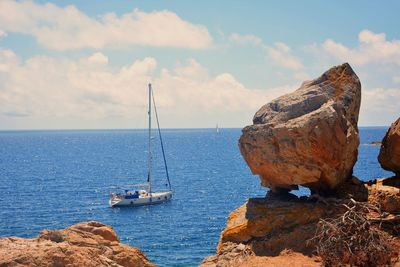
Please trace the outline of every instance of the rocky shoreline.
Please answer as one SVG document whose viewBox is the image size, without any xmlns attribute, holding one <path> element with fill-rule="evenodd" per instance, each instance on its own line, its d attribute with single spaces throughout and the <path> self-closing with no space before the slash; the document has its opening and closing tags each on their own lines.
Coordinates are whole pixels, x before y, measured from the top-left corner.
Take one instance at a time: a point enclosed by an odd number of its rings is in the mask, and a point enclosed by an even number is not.
<svg viewBox="0 0 400 267">
<path fill-rule="evenodd" d="M 383 169 L 394 172 L 393 177 L 364 182 L 353 176 L 353 168 L 357 160 L 359 143 L 358 126 L 358 116 L 361 100 L 361 83 L 348 63 L 332 68 L 314 80 L 305 82 L 294 92 L 278 98 L 260 108 L 253 117 L 253 124 L 244 128 L 239 143 L 240 151 L 252 172 L 260 177 L 261 184 L 271 189 L 264 198 L 251 198 L 231 213 L 223 230 L 215 254 L 204 259 L 200 266 L 277 266 L 281 267 L 312 266 L 400 266 L 400 118 L 392 124 L 382 141 L 378 159 Z M 0 238 L 0 266 L 154 266 L 140 250 L 120 243 L 112 227 L 98 222 L 83 222 L 61 230 L 44 230 L 37 238 L 27 239 L 14 237 Z M 300 186 L 308 187 L 311 192 L 311 196 L 297 197 L 289 192 Z"/>
<path fill-rule="evenodd" d="M 294 196 L 287 198 L 270 194 L 265 198 L 252 198 L 231 213 L 228 219 L 227 224 L 221 235 L 216 254 L 207 258 L 202 262 L 201 266 L 278 266 L 273 264 L 274 261 L 280 262 L 279 266 L 323 266 L 322 259 L 316 253 L 316 245 L 309 241 L 315 236 L 316 230 L 321 219 L 339 218 L 347 211 L 344 205 L 349 205 L 349 198 L 310 198 L 306 197 L 298 198 Z M 399 226 L 400 220 L 400 192 L 397 177 L 379 179 L 369 183 L 361 183 L 356 184 L 352 182 L 349 186 L 354 194 L 356 188 L 360 203 L 377 203 L 381 208 L 381 212 L 366 214 L 370 220 L 384 221 L 388 222 L 383 230 L 392 238 L 390 245 L 394 253 L 389 265 L 400 266 L 398 255 L 400 248 Z M 297 258 L 300 262 L 292 261 Z M 254 265 L 256 261 L 258 265 Z"/>
<path fill-rule="evenodd" d="M 361 83 L 348 63 L 332 68 L 314 80 L 305 82 L 294 92 L 280 97 L 265 105 L 254 115 L 253 124 L 244 128 L 239 141 L 240 151 L 253 173 L 259 176 L 262 185 L 271 189 L 265 198 L 251 198 L 230 214 L 216 250 L 216 254 L 205 259 L 201 266 L 371 266 L 400 266 L 400 119 L 393 123 L 382 141 L 380 153 L 378 159 L 383 169 L 396 173 L 393 177 L 364 182 L 351 175 L 357 159 L 359 142 L 358 129 L 358 116 L 361 100 Z M 299 185 L 310 188 L 311 196 L 299 198 L 289 193 L 290 190 L 297 190 Z"/>
<path fill-rule="evenodd" d="M 106 266 L 145 267 L 155 267 L 146 257 L 143 252 L 136 248 L 120 243 L 118 237 L 112 227 L 98 222 L 82 222 L 60 230 L 43 230 L 38 237 L 29 239 L 13 237 L 0 238 L 0 266 L 30 266 L 34 267 L 51 266 L 84 266 L 89 267 Z"/>
</svg>

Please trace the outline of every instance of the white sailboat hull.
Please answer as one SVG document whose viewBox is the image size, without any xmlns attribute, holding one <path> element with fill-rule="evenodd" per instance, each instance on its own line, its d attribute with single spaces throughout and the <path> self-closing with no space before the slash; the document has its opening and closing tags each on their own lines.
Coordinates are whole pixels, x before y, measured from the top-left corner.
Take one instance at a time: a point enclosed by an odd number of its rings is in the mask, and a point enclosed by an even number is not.
<svg viewBox="0 0 400 267">
<path fill-rule="evenodd" d="M 145 194 L 142 194 L 136 198 L 133 198 L 126 194 L 113 196 L 110 198 L 109 203 L 111 207 L 126 206 L 137 206 L 150 205 L 157 204 L 169 201 L 172 197 L 172 191 L 168 191 L 164 192 L 154 192 Z"/>
</svg>

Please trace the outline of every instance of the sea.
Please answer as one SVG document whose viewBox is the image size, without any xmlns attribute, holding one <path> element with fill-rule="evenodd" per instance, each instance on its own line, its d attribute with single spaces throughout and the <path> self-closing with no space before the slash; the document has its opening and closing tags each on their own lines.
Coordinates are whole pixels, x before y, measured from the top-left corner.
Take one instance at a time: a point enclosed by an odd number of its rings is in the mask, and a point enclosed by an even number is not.
<svg viewBox="0 0 400 267">
<path fill-rule="evenodd" d="M 174 194 L 172 201 L 159 205 L 122 208 L 110 208 L 108 204 L 109 193 L 128 188 L 130 184 L 142 183 L 147 181 L 147 130 L 88 130 L 0 131 L 0 236 L 16 236 L 30 238 L 38 235 L 42 229 L 60 229 L 79 222 L 95 220 L 111 225 L 116 231 L 122 242 L 139 248 L 145 252 L 149 260 L 160 266 L 196 266 L 207 256 L 214 254 L 220 233 L 230 212 L 244 203 L 247 198 L 265 196 L 267 189 L 260 186 L 258 177 L 251 174 L 238 149 L 238 139 L 241 133 L 241 129 L 220 129 L 219 134 L 213 129 L 163 129 L 163 138 L 171 181 Z M 393 175 L 381 169 L 377 159 L 380 147 L 369 143 L 382 140 L 388 127 L 361 127 L 360 132 L 360 143 L 358 160 L 353 174 L 365 181 L 381 177 L 387 177 Z M 152 140 L 154 168 L 154 187 L 160 190 L 165 189 L 166 181 L 159 140 L 155 131 Z M 307 189 L 302 188 L 294 194 L 301 195 L 309 193 Z"/>
</svg>

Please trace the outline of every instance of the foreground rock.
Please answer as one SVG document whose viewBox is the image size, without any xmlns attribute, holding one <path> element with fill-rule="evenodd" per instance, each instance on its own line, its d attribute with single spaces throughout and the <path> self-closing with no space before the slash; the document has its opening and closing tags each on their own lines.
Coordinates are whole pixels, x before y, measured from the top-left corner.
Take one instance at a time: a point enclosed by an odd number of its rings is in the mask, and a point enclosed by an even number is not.
<svg viewBox="0 0 400 267">
<path fill-rule="evenodd" d="M 205 259 L 202 263 L 201 267 L 218 266 L 288 266 L 292 267 L 301 266 L 323 266 L 321 260 L 316 254 L 316 244 L 308 241 L 314 238 L 319 220 L 324 219 L 337 218 L 347 210 L 343 204 L 347 203 L 348 199 L 322 198 L 317 201 L 305 197 L 301 198 L 281 199 L 271 194 L 264 198 L 252 198 L 231 213 L 227 221 L 226 228 L 222 231 L 216 254 Z M 400 253 L 400 219 L 397 215 L 400 211 L 400 198 L 398 180 L 390 179 L 379 179 L 369 184 L 357 184 L 353 181 L 350 191 L 357 191 L 366 195 L 364 203 L 376 203 L 381 205 L 384 213 L 378 214 L 373 210 L 368 216 L 377 220 L 382 219 L 381 226 L 385 228 L 385 234 L 390 235 L 392 255 Z M 400 259 L 396 256 L 391 260 L 394 266 L 400 266 Z"/>
<path fill-rule="evenodd" d="M 143 253 L 139 249 L 120 243 L 118 238 L 112 227 L 98 222 L 85 222 L 76 224 L 62 230 L 44 230 L 37 238 L 27 239 L 15 237 L 0 238 L 0 266 L 85 266 L 89 267 L 102 266 L 124 266 L 139 267 L 156 266 L 149 262 Z"/>
<path fill-rule="evenodd" d="M 251 266 L 250 262 L 257 260 L 263 262 L 265 267 L 269 260 L 274 260 L 287 262 L 281 266 L 288 266 L 293 263 L 287 256 L 287 250 L 302 257 L 302 262 L 308 263 L 304 266 L 317 266 L 318 258 L 312 255 L 313 248 L 306 246 L 306 241 L 314 235 L 315 231 L 315 227 L 319 219 L 332 214 L 336 210 L 327 207 L 321 203 L 310 202 L 305 199 L 300 199 L 284 200 L 269 198 L 251 198 L 244 204 L 230 214 L 227 223 L 226 228 L 222 231 L 217 249 L 217 254 L 205 259 L 201 266 Z M 291 265 L 294 266 L 303 266 L 301 265 Z"/>
<path fill-rule="evenodd" d="M 253 173 L 260 175 L 262 185 L 270 188 L 274 191 L 281 189 L 294 189 L 300 184 L 319 192 L 332 189 L 351 177 L 353 167 L 357 159 L 359 140 L 357 124 L 361 97 L 361 83 L 349 64 L 345 64 L 331 68 L 320 77 L 314 80 L 305 82 L 294 92 L 280 97 L 265 105 L 256 113 L 253 119 L 253 125 L 245 127 L 239 141 L 240 151 Z"/>
<path fill-rule="evenodd" d="M 379 161 L 383 169 L 394 172 L 398 176 L 400 176 L 400 117 L 390 127 L 382 141 L 382 144 L 378 158 L 378 162 Z"/>
<path fill-rule="evenodd" d="M 217 252 L 223 251 L 223 247 L 226 242 L 243 243 L 268 236 L 274 235 L 276 237 L 269 238 L 267 247 L 262 240 L 257 240 L 257 245 L 253 244 L 253 250 L 257 247 L 262 247 L 263 254 L 272 256 L 277 255 L 284 249 L 290 249 L 310 255 L 312 251 L 304 246 L 305 241 L 311 238 L 314 233 L 314 228 L 307 225 L 311 223 L 315 224 L 319 219 L 327 216 L 333 213 L 333 207 L 328 207 L 324 204 L 311 202 L 304 199 L 283 200 L 264 198 L 251 198 L 243 205 L 230 214 L 226 227 L 221 234 L 220 242 L 217 249 Z M 290 236 L 286 236 L 287 231 L 291 233 Z M 296 231 L 295 235 L 290 231 Z"/>
<path fill-rule="evenodd" d="M 205 259 L 200 265 L 200 267 L 264 267 L 268 266 L 275 267 L 320 267 L 321 263 L 320 259 L 316 257 L 310 257 L 297 252 L 285 250 L 276 256 L 262 256 L 248 255 L 242 252 L 240 253 L 234 252 L 221 256 L 212 256 Z M 233 252 L 241 249 L 234 248 Z"/>
<path fill-rule="evenodd" d="M 370 182 L 370 186 L 367 186 L 369 192 L 368 197 L 369 202 L 380 204 L 379 205 L 382 211 L 395 213 L 400 214 L 400 180 L 395 177 L 387 178 L 380 179 Z"/>
</svg>

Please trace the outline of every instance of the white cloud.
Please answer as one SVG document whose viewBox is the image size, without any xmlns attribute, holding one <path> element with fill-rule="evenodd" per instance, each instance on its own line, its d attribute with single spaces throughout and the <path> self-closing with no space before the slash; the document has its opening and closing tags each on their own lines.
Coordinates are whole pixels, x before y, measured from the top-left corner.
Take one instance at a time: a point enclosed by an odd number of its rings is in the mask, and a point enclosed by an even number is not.
<svg viewBox="0 0 400 267">
<path fill-rule="evenodd" d="M 309 75 L 305 72 L 301 71 L 300 72 L 296 72 L 294 75 L 294 79 L 295 79 L 299 81 L 305 81 L 310 79 Z"/>
<path fill-rule="evenodd" d="M 294 80 L 299 81 L 303 81 L 309 78 L 308 74 L 303 70 L 305 69 L 299 58 L 293 55 L 290 47 L 286 44 L 281 42 L 277 42 L 272 46 L 267 45 L 263 43 L 262 39 L 257 36 L 249 34 L 243 35 L 236 33 L 232 33 L 229 38 L 229 41 L 241 45 L 251 45 L 259 47 L 263 49 L 267 54 L 267 58 L 272 60 L 274 64 L 289 70 L 293 71 L 293 76 Z"/>
<path fill-rule="evenodd" d="M 160 74 L 156 74 L 157 61 L 153 58 L 145 58 L 118 69 L 113 68 L 107 64 L 107 55 L 96 53 L 88 57 L 74 60 L 47 56 L 36 56 L 22 62 L 11 50 L 0 49 L 0 124 L 3 128 L 12 127 L 48 128 L 75 127 L 145 127 L 148 82 L 152 81 L 156 94 L 156 98 L 164 126 L 173 127 L 205 127 L 219 123 L 223 126 L 237 126 L 249 124 L 256 110 L 265 103 L 282 94 L 295 89 L 289 86 L 267 90 L 248 89 L 229 73 L 221 73 L 217 75 L 210 75 L 206 69 L 194 59 L 188 59 L 187 63 L 182 63 L 171 69 L 162 68 Z M 65 126 L 68 121 L 72 125 Z"/>
<path fill-rule="evenodd" d="M 270 58 L 277 64 L 285 68 L 297 71 L 303 69 L 304 67 L 300 60 L 292 54 L 290 47 L 284 43 L 280 42 L 277 42 L 273 47 L 269 46 L 266 47 L 266 50 Z"/>
<path fill-rule="evenodd" d="M 400 105 L 397 103 L 400 103 L 400 88 L 376 88 L 374 89 L 367 89 L 363 90 L 362 95 L 362 101 L 360 115 L 360 125 L 390 125 L 394 121 L 400 116 Z"/>
<path fill-rule="evenodd" d="M 393 78 L 392 76 L 392 81 L 395 83 L 400 83 L 400 76 L 394 76 Z"/>
<path fill-rule="evenodd" d="M 95 64 L 106 65 L 108 64 L 108 57 L 107 57 L 103 54 L 99 52 L 97 52 L 88 58 L 88 61 Z"/>
<path fill-rule="evenodd" d="M 232 42 L 237 43 L 241 45 L 251 44 L 256 45 L 262 45 L 262 39 L 254 35 L 249 34 L 247 35 L 241 35 L 237 33 L 234 33 L 230 35 L 229 40 Z"/>
<path fill-rule="evenodd" d="M 370 44 L 377 43 L 381 43 L 385 42 L 386 36 L 384 33 L 381 33 L 377 34 L 372 32 L 368 30 L 364 30 L 360 32 L 358 38 L 359 36 L 359 41 L 362 43 Z"/>
<path fill-rule="evenodd" d="M 201 65 L 195 60 L 191 58 L 187 60 L 187 64 L 183 64 L 179 63 L 174 69 L 175 74 L 181 77 L 195 81 L 204 81 L 210 78 L 207 69 Z"/>
<path fill-rule="evenodd" d="M 400 40 L 394 40 L 390 41 L 386 40 L 386 36 L 383 32 L 378 34 L 367 30 L 363 30 L 358 34 L 359 46 L 355 48 L 350 48 L 331 39 L 326 40 L 323 44 L 324 50 L 331 55 L 343 61 L 347 61 L 360 66 L 372 63 L 385 64 L 394 64 L 400 67 Z"/>
<path fill-rule="evenodd" d="M 91 18 L 73 6 L 62 8 L 49 3 L 42 5 L 29 1 L 18 2 L 11 0 L 1 0 L 0 5 L 0 24 L 3 31 L 21 33 L 33 36 L 39 44 L 47 48 L 61 51 L 73 49 L 88 48 L 100 49 L 105 47 L 138 45 L 174 47 L 197 49 L 203 49 L 212 45 L 212 39 L 206 27 L 200 25 L 196 25 L 182 19 L 174 13 L 166 10 L 147 13 L 136 9 L 131 12 L 118 16 L 114 13 L 108 13 L 95 18 Z"/>
<path fill-rule="evenodd" d="M 108 59 L 106 55 L 98 52 L 84 58 L 73 59 L 45 56 L 36 56 L 23 61 L 12 51 L 0 48 L 0 124 L 2 128 L 47 128 L 78 127 L 82 128 L 93 127 L 146 127 L 147 84 L 151 80 L 154 87 L 163 127 L 209 127 L 217 123 L 223 126 L 237 127 L 249 124 L 253 115 L 262 105 L 279 96 L 297 89 L 299 84 L 274 88 L 251 89 L 242 84 L 231 74 L 223 72 L 212 76 L 206 68 L 194 59 L 189 59 L 185 62 L 177 64 L 174 68 L 162 68 L 158 75 L 156 59 L 149 57 L 141 59 L 117 69 L 108 65 Z M 400 87 L 370 89 L 363 84 L 363 95 L 360 119 L 360 125 L 389 125 L 400 113 Z M 299 79 L 305 78 L 299 71 Z"/>
<path fill-rule="evenodd" d="M 247 35 L 243 35 L 236 33 L 232 33 L 229 38 L 230 41 L 241 45 L 253 45 L 258 46 L 262 48 L 266 51 L 269 58 L 277 65 L 290 70 L 297 71 L 295 74 L 295 78 L 297 79 L 301 77 L 303 78 L 308 75 L 303 72 L 297 72 L 305 68 L 301 62 L 300 59 L 293 55 L 290 47 L 286 44 L 281 42 L 277 42 L 272 46 L 267 45 L 262 42 L 262 39 L 257 36 L 249 34 Z"/>
</svg>

